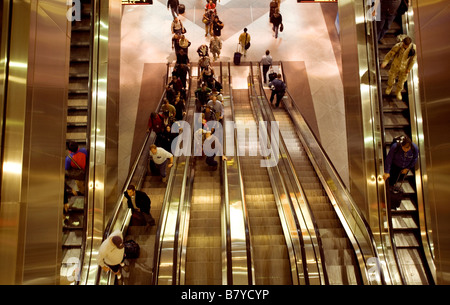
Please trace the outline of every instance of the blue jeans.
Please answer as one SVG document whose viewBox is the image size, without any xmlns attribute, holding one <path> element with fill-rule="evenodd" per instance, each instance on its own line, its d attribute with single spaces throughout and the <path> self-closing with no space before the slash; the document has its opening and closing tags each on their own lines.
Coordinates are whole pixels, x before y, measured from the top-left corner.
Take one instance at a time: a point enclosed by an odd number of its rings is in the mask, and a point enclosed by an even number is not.
<svg viewBox="0 0 450 305">
<path fill-rule="evenodd" d="M 163 178 L 167 177 L 166 176 L 166 170 L 168 162 L 168 160 L 165 161 L 161 164 L 157 164 L 155 163 L 157 169 L 158 167 L 160 174 L 160 176 Z"/>
</svg>

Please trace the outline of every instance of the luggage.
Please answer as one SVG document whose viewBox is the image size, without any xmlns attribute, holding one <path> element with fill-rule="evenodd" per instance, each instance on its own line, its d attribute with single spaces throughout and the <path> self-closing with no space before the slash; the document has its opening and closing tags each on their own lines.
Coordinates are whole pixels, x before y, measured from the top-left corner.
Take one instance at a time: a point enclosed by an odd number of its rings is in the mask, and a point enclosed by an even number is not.
<svg viewBox="0 0 450 305">
<path fill-rule="evenodd" d="M 242 54 L 239 52 L 235 52 L 234 55 L 234 59 L 233 61 L 235 65 L 240 65 L 241 58 Z"/>
<path fill-rule="evenodd" d="M 241 53 L 239 50 L 239 43 L 236 51 L 234 54 L 234 58 L 233 61 L 235 65 L 240 65 L 241 59 L 242 54 Z"/>
<path fill-rule="evenodd" d="M 185 5 L 183 4 L 179 4 L 178 9 L 178 13 L 180 14 L 184 14 L 185 12 Z"/>
<path fill-rule="evenodd" d="M 145 226 L 147 223 L 145 218 L 143 214 L 143 213 L 137 211 L 133 211 L 130 221 L 129 227 L 130 226 Z"/>
<path fill-rule="evenodd" d="M 402 188 L 402 185 L 406 176 L 407 175 L 403 175 L 403 178 L 399 185 L 398 181 L 399 179 L 401 174 L 400 174 L 395 184 L 394 185 L 389 187 L 389 194 L 390 210 L 399 208 L 401 204 L 401 200 L 403 199 L 404 195 Z"/>
<path fill-rule="evenodd" d="M 140 247 L 138 243 L 133 240 L 129 240 L 124 243 L 125 254 L 125 258 L 130 259 L 135 259 L 139 258 L 140 254 Z"/>
</svg>

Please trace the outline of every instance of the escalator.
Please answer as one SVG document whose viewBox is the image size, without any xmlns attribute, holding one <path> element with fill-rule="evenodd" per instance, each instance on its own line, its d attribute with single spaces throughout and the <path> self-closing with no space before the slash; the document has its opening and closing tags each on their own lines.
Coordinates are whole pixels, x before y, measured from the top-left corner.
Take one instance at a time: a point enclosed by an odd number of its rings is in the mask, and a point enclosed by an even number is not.
<svg viewBox="0 0 450 305">
<path fill-rule="evenodd" d="M 317 235 L 321 243 L 323 254 L 322 258 L 324 267 L 324 272 L 327 278 L 327 283 L 333 285 L 353 285 L 362 284 L 361 273 L 355 254 L 355 249 L 350 241 L 332 204 L 320 180 L 317 172 L 310 160 L 297 133 L 296 128 L 289 113 L 284 108 L 285 102 L 283 102 L 279 108 L 272 109 L 273 117 L 279 123 L 281 136 L 286 144 L 288 153 L 292 159 L 296 175 L 304 191 L 318 231 Z M 267 97 L 270 93 L 270 89 L 266 88 L 261 94 L 265 95 L 265 99 L 266 105 L 269 105 Z M 255 69 L 258 71 L 256 81 L 260 81 L 260 74 L 261 69 Z"/>
<path fill-rule="evenodd" d="M 404 284 L 425 285 L 434 283 L 427 261 L 422 240 L 419 210 L 421 206 L 418 199 L 415 173 L 409 171 L 402 185 L 403 197 L 399 208 L 388 209 L 388 220 L 393 242 L 402 272 L 402 280 Z M 393 140 L 396 136 L 406 135 L 414 141 L 417 137 L 413 134 L 416 128 L 415 115 L 412 103 L 416 103 L 413 92 L 413 83 L 410 76 L 402 91 L 402 100 L 397 99 L 394 90 L 389 96 L 385 91 L 387 87 L 389 65 L 384 69 L 380 70 L 380 80 L 382 99 L 382 116 L 381 120 L 384 132 L 383 137 L 384 159 L 387 155 Z M 405 20 L 401 25 L 394 21 L 390 29 L 385 35 L 383 44 L 376 44 L 379 64 L 383 62 L 385 56 L 395 44 L 399 42 L 399 35 L 410 34 Z"/>
<path fill-rule="evenodd" d="M 256 138 L 244 143 L 239 143 L 240 149 L 245 148 L 245 155 L 240 157 L 248 216 L 255 272 L 255 285 L 291 285 L 292 281 L 290 261 L 285 237 L 271 183 L 267 169 L 259 166 L 260 156 L 251 157 L 249 146 L 258 147 L 260 142 Z M 256 123 L 249 99 L 248 89 L 234 89 L 232 93 L 233 97 L 235 113 L 235 122 L 237 129 L 244 128 L 246 123 Z"/>
<path fill-rule="evenodd" d="M 151 132 L 146 137 L 139 151 L 138 156 L 132 166 L 128 177 L 122 189 L 122 192 L 117 201 L 113 215 L 109 220 L 104 232 L 104 239 L 112 232 L 116 230 L 121 230 L 125 241 L 133 240 L 139 244 L 140 248 L 140 254 L 138 258 L 125 260 L 125 266 L 122 271 L 122 285 L 152 285 L 154 280 L 155 272 L 156 253 L 160 244 L 159 239 L 161 232 L 161 227 L 166 220 L 167 214 L 168 199 L 173 189 L 172 181 L 175 175 L 178 165 L 177 158 L 174 156 L 174 166 L 168 172 L 168 179 L 167 183 L 162 182 L 160 176 L 152 174 L 149 165 L 149 148 L 151 144 L 155 143 L 156 137 L 155 133 Z M 131 211 L 128 207 L 126 199 L 122 195 L 130 184 L 134 185 L 136 189 L 145 192 L 149 197 L 151 201 L 151 214 L 155 220 L 155 225 L 148 228 L 146 226 L 133 224 L 131 221 Z M 110 272 L 106 272 L 100 269 L 97 277 L 96 284 L 101 285 L 110 285 L 119 284 L 115 277 Z M 164 90 L 157 107 L 156 112 L 160 113 L 165 92 Z M 172 67 L 169 63 L 167 67 L 166 84 L 171 71 Z"/>
<path fill-rule="evenodd" d="M 184 276 L 181 276 L 180 285 L 221 285 L 223 281 L 222 267 L 224 246 L 222 212 L 223 208 L 222 203 L 222 162 L 218 161 L 218 167 L 212 167 L 206 164 L 206 157 L 204 153 L 200 156 L 195 154 L 190 159 L 190 168 L 187 191 L 188 197 L 186 209 L 187 217 L 187 224 L 184 235 L 188 237 L 183 242 L 183 246 L 182 251 L 184 259 L 181 260 L 181 270 L 184 270 Z M 221 76 L 216 65 L 214 68 L 216 80 Z M 199 84 L 198 79 L 194 78 L 192 83 Z M 195 100 L 194 90 L 190 99 Z M 222 157 L 215 156 L 216 161 Z M 195 110 L 192 103 L 191 111 Z M 194 134 L 196 128 L 194 122 Z"/>
<path fill-rule="evenodd" d="M 290 173 L 285 171 L 285 167 L 278 164 L 278 146 L 274 133 L 267 131 L 273 127 L 268 128 L 252 82 L 251 67 L 248 71 L 248 89 L 238 82 L 233 84 L 232 95 L 235 125 L 238 135 L 237 142 L 238 157 L 241 168 L 243 189 L 248 226 L 253 277 L 255 285 L 302 285 L 309 284 L 315 269 L 317 258 L 315 254 L 309 255 L 311 251 L 305 249 L 305 240 L 309 237 L 307 232 L 303 232 L 298 219 L 298 215 L 294 206 L 297 199 L 290 190 L 286 180 Z M 230 75 L 241 73 L 238 69 L 232 68 Z M 276 161 L 272 163 L 266 161 Z"/>
<path fill-rule="evenodd" d="M 79 148 L 84 148 L 88 150 L 89 102 L 89 82 L 90 60 L 91 24 L 91 0 L 81 0 L 81 21 L 72 21 L 70 47 L 69 82 L 68 89 L 67 112 L 67 123 L 66 140 L 67 144 L 71 141 L 76 142 Z M 61 269 L 61 274 L 66 274 L 65 270 L 73 264 L 73 258 L 81 257 L 84 239 L 85 221 L 86 214 L 85 211 L 85 184 L 72 180 L 66 179 L 65 187 L 68 198 L 69 207 L 63 222 L 63 238 L 62 236 L 63 257 Z M 60 281 L 63 285 L 66 281 L 66 277 L 62 276 Z"/>
</svg>

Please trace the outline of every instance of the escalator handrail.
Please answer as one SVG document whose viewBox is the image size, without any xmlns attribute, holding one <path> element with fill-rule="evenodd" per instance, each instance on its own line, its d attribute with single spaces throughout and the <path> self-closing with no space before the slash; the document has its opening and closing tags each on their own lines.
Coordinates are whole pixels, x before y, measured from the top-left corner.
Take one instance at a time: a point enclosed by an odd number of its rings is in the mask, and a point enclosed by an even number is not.
<svg viewBox="0 0 450 305">
<path fill-rule="evenodd" d="M 301 259 L 301 265 L 302 272 L 299 268 L 298 263 L 298 259 L 295 259 L 295 266 L 291 266 L 291 270 L 296 270 L 298 284 L 303 277 L 307 285 L 309 284 L 308 269 L 306 268 L 306 264 L 307 260 L 305 256 L 304 249 L 304 242 L 299 223 L 298 219 L 294 216 L 295 214 L 295 210 L 290 196 L 286 195 L 286 199 L 288 200 L 289 204 L 290 211 L 292 214 L 293 220 L 295 221 L 296 231 L 299 241 L 301 247 L 300 251 Z M 257 117 L 263 122 L 265 118 L 264 114 L 265 110 L 258 96 L 255 86 L 254 82 L 253 65 L 250 61 L 250 76 L 249 85 L 251 88 L 250 92 L 253 91 L 253 98 L 257 99 L 258 103 L 251 102 L 252 107 L 256 107 Z M 276 167 L 278 173 L 278 177 L 282 188 L 285 194 L 289 194 L 284 178 L 279 169 L 279 164 Z M 295 258 L 298 254 L 298 249 L 296 252 L 294 243 L 291 241 L 293 254 Z M 277 201 L 277 206 L 282 206 L 279 196 L 275 196 L 275 200 Z M 262 129 L 266 135 L 270 134 L 269 128 L 269 124 L 267 124 L 267 130 Z M 266 136 L 267 141 L 268 145 L 270 143 L 272 147 L 275 144 L 270 141 L 268 136 Z M 284 140 L 280 137 L 281 144 L 284 144 Z M 271 170 L 268 170 L 269 176 L 272 176 Z M 280 218 L 281 223 L 287 223 Z M 279 192 L 275 187 L 274 192 Z M 284 209 L 285 208 L 281 207 L 284 213 Z M 250 97 L 250 102 L 252 99 Z"/>
<path fill-rule="evenodd" d="M 185 167 L 181 192 L 180 201 L 178 207 L 176 226 L 175 230 L 173 252 L 173 258 L 172 281 L 173 285 L 184 285 L 185 279 L 185 271 L 186 251 L 189 228 L 190 212 L 191 199 L 194 177 L 193 173 L 194 171 L 194 150 L 195 148 L 191 140 L 191 155 L 186 157 L 185 162 Z M 195 128 L 194 130 L 195 122 L 195 110 L 190 121 L 191 127 L 191 139 L 194 140 Z M 191 102 L 192 79 L 190 79 L 189 86 L 189 92 L 187 96 L 190 106 Z M 197 66 L 198 74 L 197 72 L 198 78 L 200 75 L 199 71 L 201 67 Z M 197 84 L 199 83 L 197 78 Z"/>
<path fill-rule="evenodd" d="M 149 142 L 154 142 L 156 136 L 154 132 L 148 132 L 145 138 L 137 156 L 125 181 L 121 191 L 115 205 L 114 211 L 107 224 L 104 230 L 103 237 L 103 241 L 107 238 L 111 232 L 113 225 L 117 220 L 118 215 L 123 203 L 123 199 L 124 195 L 134 176 L 142 158 L 144 157 L 144 153 Z M 166 92 L 165 88 L 157 106 L 157 112 L 159 112 L 161 108 Z M 167 64 L 165 81 L 167 81 L 169 74 L 170 64 Z M 96 284 L 98 284 L 100 279 L 101 272 L 98 272 L 97 275 Z"/>
<path fill-rule="evenodd" d="M 286 87 L 286 92 L 291 100 L 291 106 L 295 109 L 297 117 L 298 115 L 307 127 L 307 129 L 301 128 L 293 117 L 292 113 L 289 111 L 289 107 L 282 101 L 284 107 L 288 112 L 291 117 L 294 124 L 299 132 L 299 137 L 302 142 L 306 144 L 305 138 L 303 136 L 303 132 L 307 132 L 309 134 L 309 138 L 313 139 L 314 143 L 313 144 L 318 147 L 326 164 L 331 170 L 334 175 L 335 181 L 337 181 L 339 187 L 347 199 L 351 209 L 355 211 L 358 218 L 363 225 L 366 234 L 366 238 L 369 242 L 370 247 L 372 251 L 372 257 L 376 258 L 379 262 L 379 257 L 374 237 L 371 229 L 365 218 L 346 188 L 341 178 L 328 155 L 312 130 L 310 126 L 301 113 L 293 97 Z M 307 145 L 303 145 L 310 159 L 315 159 L 316 158 Z M 382 270 L 380 270 L 380 277 L 382 284 L 385 284 L 384 274 Z M 344 206 L 339 200 L 335 200 L 341 210 Z M 286 79 L 284 75 L 283 63 L 280 60 L 280 65 L 283 72 L 283 78 Z M 323 182 L 324 188 L 330 190 L 329 186 Z M 333 194 L 334 199 L 336 199 L 332 191 L 326 193 Z M 363 261 L 367 264 L 366 256 Z M 361 247 L 360 241 L 357 246 Z"/>
<path fill-rule="evenodd" d="M 242 206 L 242 210 L 244 221 L 245 232 L 246 240 L 247 264 L 248 282 L 249 285 L 253 285 L 255 282 L 254 266 L 253 257 L 253 250 L 251 241 L 251 237 L 249 222 L 249 217 L 247 212 L 247 208 L 244 189 L 244 184 L 242 172 L 242 168 L 240 162 L 237 143 L 237 131 L 235 127 L 233 136 L 235 145 L 234 150 L 236 166 L 238 174 L 239 180 L 240 195 Z M 228 61 L 228 78 L 229 86 L 230 104 L 232 121 L 236 122 L 234 106 L 234 101 L 232 92 L 232 88 L 231 65 Z M 229 201 L 227 204 L 229 205 Z M 229 208 L 226 209 L 229 210 Z"/>
<path fill-rule="evenodd" d="M 162 247 L 162 239 L 164 235 L 165 228 L 169 211 L 169 205 L 170 207 L 169 199 L 171 198 L 173 190 L 173 185 L 175 177 L 175 164 L 177 168 L 179 164 L 177 156 L 174 156 L 174 165 L 171 170 L 163 200 L 163 207 L 161 211 L 161 215 L 160 219 L 163 220 L 159 222 L 155 240 L 154 252 L 153 275 L 152 281 L 153 285 L 157 285 L 158 281 L 161 254 L 163 250 Z M 189 72 L 189 86 L 187 94 L 187 106 L 190 102 L 190 94 L 192 79 L 192 67 L 190 67 Z M 185 176 L 186 174 L 186 168 L 185 170 Z"/>
</svg>

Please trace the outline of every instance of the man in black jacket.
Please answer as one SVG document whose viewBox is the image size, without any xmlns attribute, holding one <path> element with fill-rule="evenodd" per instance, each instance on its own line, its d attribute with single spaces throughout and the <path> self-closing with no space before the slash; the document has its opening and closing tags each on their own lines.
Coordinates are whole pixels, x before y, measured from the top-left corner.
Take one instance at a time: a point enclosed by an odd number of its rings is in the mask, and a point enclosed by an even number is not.
<svg viewBox="0 0 450 305">
<path fill-rule="evenodd" d="M 133 214 L 143 216 L 148 226 L 155 226 L 155 221 L 150 212 L 151 206 L 151 201 L 147 194 L 144 192 L 136 190 L 134 185 L 128 185 L 126 193 L 125 191 L 124 195 L 127 200 L 128 208 L 132 208 Z"/>
<path fill-rule="evenodd" d="M 167 5 L 168 10 L 170 6 L 170 8 L 173 16 L 173 18 L 178 17 L 178 12 L 179 0 L 168 0 Z"/>
</svg>

